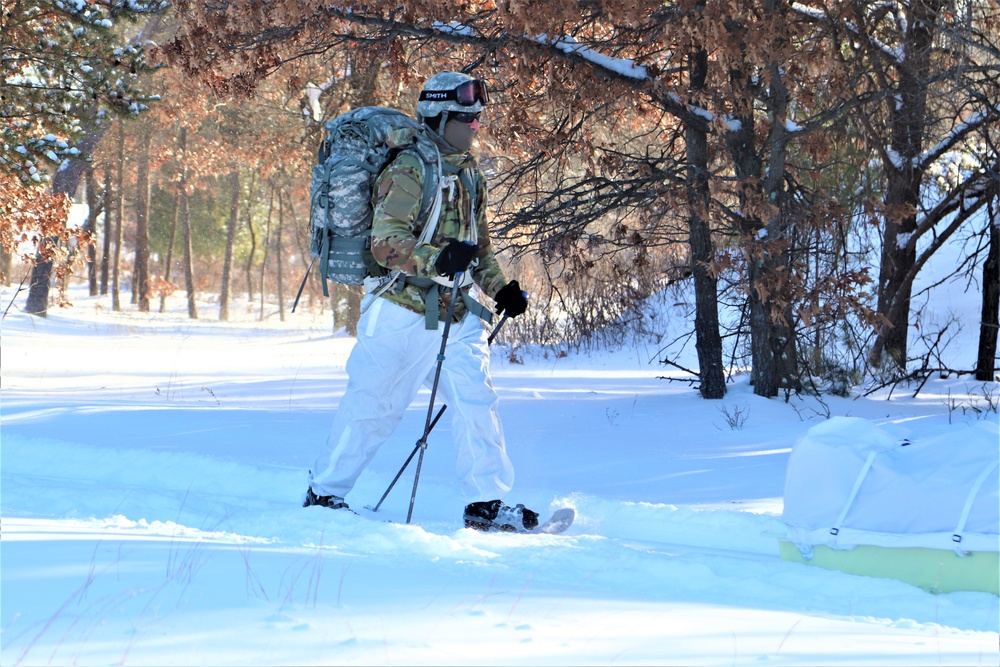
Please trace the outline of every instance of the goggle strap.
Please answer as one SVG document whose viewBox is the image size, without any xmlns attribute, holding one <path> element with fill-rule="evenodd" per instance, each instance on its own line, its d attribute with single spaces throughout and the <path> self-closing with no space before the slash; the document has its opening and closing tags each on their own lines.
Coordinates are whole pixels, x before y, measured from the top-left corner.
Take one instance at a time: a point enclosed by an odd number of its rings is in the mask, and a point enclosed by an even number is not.
<svg viewBox="0 0 1000 667">
<path fill-rule="evenodd" d="M 464 106 L 473 106 L 477 101 L 484 105 L 489 104 L 489 95 L 487 85 L 482 81 L 477 79 L 464 82 L 452 90 L 440 91 L 431 91 L 425 90 L 420 93 L 419 101 L 442 101 L 453 100 Z M 471 98 L 467 95 L 471 91 Z"/>
</svg>

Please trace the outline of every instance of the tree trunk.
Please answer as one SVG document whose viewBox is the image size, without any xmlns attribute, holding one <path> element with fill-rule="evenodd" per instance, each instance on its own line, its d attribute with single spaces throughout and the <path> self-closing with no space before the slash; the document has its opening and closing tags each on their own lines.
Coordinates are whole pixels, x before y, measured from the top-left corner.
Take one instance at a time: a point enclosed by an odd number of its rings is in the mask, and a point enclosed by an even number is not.
<svg viewBox="0 0 1000 667">
<path fill-rule="evenodd" d="M 769 397 L 777 395 L 778 379 L 768 334 L 770 326 L 770 315 L 758 289 L 764 269 L 760 259 L 761 252 L 757 245 L 764 223 L 749 213 L 742 218 L 740 231 L 747 261 L 747 321 L 750 332 L 751 364 L 751 381 L 756 395 Z M 752 109 L 747 108 L 734 116 L 736 128 L 727 135 L 726 140 L 732 159 L 737 179 L 743 184 L 740 196 L 740 207 L 742 211 L 752 210 L 751 202 L 761 197 L 759 190 L 760 176 L 763 166 L 755 145 L 755 126 Z M 749 85 L 744 73 L 734 70 L 730 74 L 735 96 L 740 98 Z"/>
<path fill-rule="evenodd" d="M 10 286 L 10 275 L 12 268 L 12 256 L 2 244 L 0 244 L 0 283 L 6 286 Z"/>
<path fill-rule="evenodd" d="M 262 263 L 260 273 L 259 289 L 260 295 L 260 306 L 259 319 L 264 320 L 266 264 L 269 252 L 270 242 L 271 224 L 274 206 L 274 190 L 272 186 L 270 191 L 268 212 L 264 237 L 262 245 L 263 250 Z"/>
<path fill-rule="evenodd" d="M 770 129 L 767 145 L 767 167 L 763 176 L 764 201 L 771 203 L 771 215 L 765 228 L 767 248 L 761 259 L 761 272 L 759 278 L 770 287 L 791 270 L 793 256 L 796 251 L 784 184 L 787 167 L 787 147 L 790 136 L 785 124 L 788 116 L 789 97 L 781 66 L 773 62 L 768 68 L 768 88 L 767 99 L 770 122 Z M 780 313 L 775 306 L 776 299 L 761 300 L 764 312 L 759 315 L 766 319 L 765 329 L 757 334 L 764 338 L 766 363 L 773 377 L 758 390 L 755 386 L 755 394 L 763 396 L 775 396 L 780 388 L 799 390 L 797 347 L 794 323 L 793 305 L 790 299 L 783 299 L 785 304 Z M 768 12 L 778 11 L 779 0 L 767 3 Z"/>
<path fill-rule="evenodd" d="M 152 128 L 149 122 L 143 122 L 141 132 L 136 171 L 137 181 L 135 252 L 135 259 L 133 285 L 133 302 L 137 303 L 139 312 L 149 312 L 150 283 L 149 278 L 149 233 L 150 181 L 149 162 L 152 139 Z"/>
<path fill-rule="evenodd" d="M 253 300 L 253 283 L 252 266 L 256 250 L 256 236 L 253 223 L 252 211 L 253 207 L 249 199 L 250 195 L 248 194 L 247 217 L 247 226 L 250 237 L 250 247 L 245 268 L 246 283 L 248 298 L 248 302 L 252 304 Z M 251 182 L 248 190 L 249 194 L 254 192 L 255 176 L 255 172 L 251 172 Z"/>
<path fill-rule="evenodd" d="M 120 272 L 121 248 L 123 237 L 124 196 L 123 192 L 124 170 L 124 143 L 125 137 L 123 121 L 119 119 L 118 124 L 117 147 L 117 168 L 114 192 L 114 245 L 112 261 L 112 311 L 121 311 L 120 298 Z"/>
<path fill-rule="evenodd" d="M 27 313 L 46 318 L 49 296 L 49 286 L 53 265 L 51 261 L 42 261 L 40 253 L 31 273 L 29 291 L 25 309 Z M 68 161 L 54 175 L 52 181 L 52 192 L 74 196 L 88 164 L 83 160 L 73 159 Z M 81 141 L 76 144 L 82 155 L 90 155 L 93 151 L 107 130 L 108 126 L 92 119 L 90 127 Z"/>
<path fill-rule="evenodd" d="M 182 162 L 180 186 L 181 218 L 183 237 L 185 284 L 187 292 L 188 313 L 190 319 L 198 319 L 193 271 L 193 251 L 190 220 L 189 199 L 187 188 L 187 158 L 186 154 L 187 128 L 181 127 L 180 132 L 179 145 Z"/>
<path fill-rule="evenodd" d="M 987 382 L 995 380 L 998 336 L 998 329 L 1000 329 L 1000 201 L 995 201 L 991 207 L 992 220 L 988 222 L 989 245 L 987 258 L 983 266 L 982 314 L 976 368 L 976 380 Z"/>
<path fill-rule="evenodd" d="M 230 176 L 231 192 L 229 221 L 227 227 L 227 236 L 220 294 L 220 301 L 219 320 L 228 322 L 229 316 L 229 309 L 231 278 L 235 242 L 236 238 L 239 219 L 239 209 L 240 191 L 239 168 L 235 166 Z"/>
<path fill-rule="evenodd" d="M 98 276 L 99 268 L 96 255 L 97 231 L 97 219 L 102 211 L 102 197 L 98 192 L 97 181 L 92 166 L 88 165 L 85 171 L 85 181 L 86 197 L 88 208 L 88 216 L 84 227 L 90 238 L 86 253 L 86 259 L 89 291 L 89 295 L 93 297 L 99 294 Z"/>
<path fill-rule="evenodd" d="M 182 196 L 178 190 L 175 194 L 169 242 L 163 266 L 163 282 L 172 284 L 172 271 L 173 253 L 176 242 L 176 235 L 179 224 Z M 165 312 L 165 302 L 167 294 L 167 287 L 165 284 L 161 293 L 159 310 L 160 314 Z"/>
<path fill-rule="evenodd" d="M 283 258 L 282 235 L 285 219 L 284 215 L 285 211 L 285 194 L 284 190 L 279 190 L 279 220 L 275 235 L 276 271 L 276 284 L 277 296 L 279 307 L 279 320 L 285 322 L 285 310 L 283 286 Z"/>
<path fill-rule="evenodd" d="M 101 295 L 107 295 L 109 288 L 109 280 L 111 248 L 111 242 L 113 234 L 113 217 L 111 212 L 112 170 L 110 160 L 105 163 L 103 185 L 104 230 L 100 266 L 100 286 L 99 290 Z"/>
<path fill-rule="evenodd" d="M 704 399 L 722 399 L 727 392 L 722 355 L 722 342 L 719 325 L 717 280 L 711 273 L 709 267 L 714 258 L 714 252 L 709 221 L 710 190 L 709 186 L 707 129 L 688 122 L 686 126 L 687 176 L 687 196 L 689 211 L 689 241 L 695 292 L 695 323 L 696 349 L 699 363 L 700 393 Z M 689 57 L 690 90 L 695 94 L 704 88 L 708 67 L 708 52 L 702 48 Z"/>
<path fill-rule="evenodd" d="M 798 387 L 796 376 L 798 362 L 789 303 L 783 312 L 774 312 L 775 290 L 782 272 L 786 270 L 789 259 L 786 241 L 789 225 L 784 207 L 784 180 L 786 168 L 788 133 L 785 127 L 788 105 L 788 94 L 780 65 L 772 62 L 767 69 L 766 100 L 770 129 L 764 149 L 767 160 L 766 168 L 756 144 L 751 75 L 753 68 L 745 63 L 742 70 L 730 70 L 730 79 L 737 112 L 733 115 L 738 127 L 729 133 L 726 139 L 737 177 L 742 184 L 740 207 L 743 214 L 740 230 L 747 263 L 747 319 L 750 331 L 751 377 L 755 396 L 775 397 L 781 387 Z M 765 6 L 769 14 L 782 11 L 781 0 L 772 0 Z M 766 221 L 759 215 L 765 211 Z"/>
<path fill-rule="evenodd" d="M 871 352 L 871 361 L 877 365 L 888 360 L 901 370 L 905 370 L 908 351 L 908 329 L 912 283 L 904 279 L 916 260 L 916 246 L 909 240 L 917 227 L 917 212 L 920 206 L 920 188 L 924 172 L 915 164 L 922 151 L 927 122 L 927 90 L 935 28 L 942 0 L 913 3 L 913 14 L 909 21 L 909 34 L 904 37 L 906 64 L 897 68 L 898 83 L 890 109 L 890 137 L 891 160 L 886 165 L 887 182 L 884 203 L 884 224 L 878 287 L 877 312 L 884 320 L 877 333 Z"/>
</svg>

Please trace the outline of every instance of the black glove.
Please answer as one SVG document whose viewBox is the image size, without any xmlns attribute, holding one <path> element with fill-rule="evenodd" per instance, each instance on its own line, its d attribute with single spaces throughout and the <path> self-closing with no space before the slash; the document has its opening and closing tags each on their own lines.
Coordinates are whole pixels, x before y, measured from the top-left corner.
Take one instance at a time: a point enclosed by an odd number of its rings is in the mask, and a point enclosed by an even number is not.
<svg viewBox="0 0 1000 667">
<path fill-rule="evenodd" d="M 511 317 L 515 317 L 525 312 L 528 304 L 528 292 L 522 291 L 517 280 L 514 280 L 509 283 L 499 290 L 495 297 L 496 307 L 495 313 L 499 314 L 504 312 Z"/>
<path fill-rule="evenodd" d="M 456 273 L 466 271 L 478 252 L 478 246 L 452 238 L 448 240 L 448 244 L 439 253 L 434 263 L 438 274 L 452 279 Z"/>
</svg>

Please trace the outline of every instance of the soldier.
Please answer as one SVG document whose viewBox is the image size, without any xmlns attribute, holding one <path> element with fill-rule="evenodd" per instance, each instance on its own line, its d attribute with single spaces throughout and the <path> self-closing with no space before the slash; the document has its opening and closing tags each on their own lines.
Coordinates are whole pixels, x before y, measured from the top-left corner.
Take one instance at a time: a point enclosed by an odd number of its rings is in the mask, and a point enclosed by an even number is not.
<svg viewBox="0 0 1000 667">
<path fill-rule="evenodd" d="M 480 124 L 480 114 L 489 100 L 486 84 L 461 73 L 444 71 L 428 79 L 418 99 L 417 118 L 440 151 L 442 171 L 441 213 L 430 241 L 420 239 L 424 221 L 419 219 L 425 173 L 419 157 L 402 151 L 378 177 L 373 193 L 372 256 L 383 270 L 399 270 L 405 275 L 401 287 L 366 295 L 356 343 L 347 363 L 348 385 L 335 416 L 330 436 L 312 471 L 304 506 L 317 505 L 337 509 L 349 507 L 344 499 L 384 441 L 393 433 L 421 386 L 432 382 L 442 338 L 437 325 L 447 317 L 454 277 L 461 273 L 460 298 L 456 303 L 438 388 L 452 415 L 452 430 L 458 452 L 456 467 L 466 505 L 464 514 L 465 526 L 485 530 L 531 529 L 538 525 L 538 514 L 519 505 L 511 508 L 502 501 L 515 479 L 497 411 L 498 398 L 490 381 L 487 336 L 483 320 L 490 312 L 469 294 L 472 280 L 496 302 L 496 311 L 515 318 L 527 309 L 527 297 L 516 280 L 508 282 L 495 258 L 486 221 L 487 195 L 486 178 L 470 151 Z M 412 140 L 412 130 L 402 130 L 388 140 L 389 145 L 404 146 Z"/>
</svg>

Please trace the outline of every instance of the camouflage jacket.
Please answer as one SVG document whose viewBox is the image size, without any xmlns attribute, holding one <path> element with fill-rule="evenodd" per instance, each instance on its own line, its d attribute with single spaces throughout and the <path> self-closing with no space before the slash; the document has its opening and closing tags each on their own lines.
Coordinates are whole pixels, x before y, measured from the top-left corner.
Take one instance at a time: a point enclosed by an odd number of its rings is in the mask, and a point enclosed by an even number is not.
<svg viewBox="0 0 1000 667">
<path fill-rule="evenodd" d="M 459 179 L 455 181 L 453 195 L 445 188 L 440 216 L 435 232 L 429 243 L 420 243 L 419 238 L 425 221 L 418 219 L 422 201 L 423 165 L 418 157 L 410 153 L 401 153 L 380 175 L 373 190 L 372 256 L 380 266 L 390 270 L 398 270 L 409 276 L 432 278 L 438 275 L 434 265 L 440 251 L 452 237 L 461 241 L 478 240 L 478 264 L 473 273 L 475 283 L 491 298 L 507 283 L 494 254 L 486 221 L 487 195 L 486 180 L 474 157 L 468 154 L 442 155 L 442 162 L 460 169 L 467 169 L 475 173 L 475 235 L 471 228 L 472 199 L 465 184 Z M 408 284 L 401 290 L 392 289 L 382 297 L 423 315 L 426 289 Z M 412 138 L 412 130 L 402 130 L 389 137 L 390 145 L 406 146 Z M 445 319 L 451 290 L 442 286 L 438 305 L 440 322 Z M 455 306 L 455 322 L 466 314 L 466 306 L 460 299 Z"/>
</svg>

